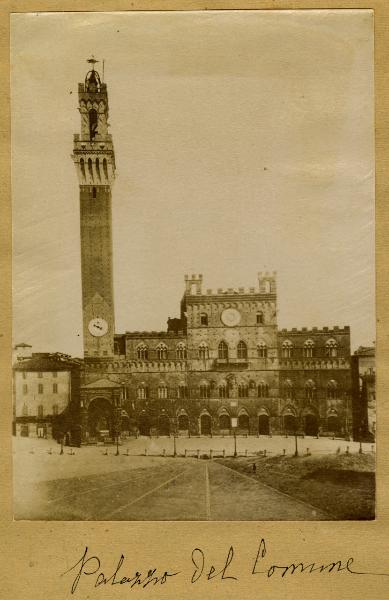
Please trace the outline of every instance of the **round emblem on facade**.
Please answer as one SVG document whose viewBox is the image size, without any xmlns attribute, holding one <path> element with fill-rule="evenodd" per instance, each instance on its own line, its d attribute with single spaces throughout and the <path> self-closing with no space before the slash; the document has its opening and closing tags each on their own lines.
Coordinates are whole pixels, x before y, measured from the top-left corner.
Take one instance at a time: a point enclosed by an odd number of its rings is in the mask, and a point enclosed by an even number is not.
<svg viewBox="0 0 389 600">
<path fill-rule="evenodd" d="M 89 332 L 94 336 L 96 337 L 100 337 L 106 334 L 108 330 L 108 324 L 104 319 L 100 317 L 96 317 L 91 320 L 88 325 Z"/>
<path fill-rule="evenodd" d="M 237 326 L 240 322 L 241 318 L 239 311 L 234 308 L 228 308 L 223 311 L 221 315 L 221 319 L 224 325 L 231 327 Z"/>
</svg>

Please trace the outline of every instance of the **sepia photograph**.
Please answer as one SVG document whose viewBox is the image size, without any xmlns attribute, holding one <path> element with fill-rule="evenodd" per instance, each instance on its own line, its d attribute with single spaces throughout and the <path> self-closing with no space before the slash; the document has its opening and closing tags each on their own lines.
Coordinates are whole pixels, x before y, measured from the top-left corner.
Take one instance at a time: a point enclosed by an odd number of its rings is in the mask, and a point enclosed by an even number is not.
<svg viewBox="0 0 389 600">
<path fill-rule="evenodd" d="M 11 119 L 13 243 L 13 420 L 12 424 L 14 519 L 53 521 L 310 521 L 371 520 L 375 518 L 376 407 L 375 364 L 374 30 L 372 10 L 21 13 L 11 15 Z"/>
</svg>

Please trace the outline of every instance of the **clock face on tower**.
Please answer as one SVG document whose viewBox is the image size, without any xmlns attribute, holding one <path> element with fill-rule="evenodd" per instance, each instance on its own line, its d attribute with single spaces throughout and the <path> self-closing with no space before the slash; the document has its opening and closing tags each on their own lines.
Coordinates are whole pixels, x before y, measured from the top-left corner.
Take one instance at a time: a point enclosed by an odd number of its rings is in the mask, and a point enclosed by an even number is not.
<svg viewBox="0 0 389 600">
<path fill-rule="evenodd" d="M 99 337 L 103 336 L 107 333 L 108 329 L 108 324 L 104 319 L 100 317 L 96 317 L 96 318 L 91 319 L 88 325 L 88 329 L 91 334 L 95 337 Z"/>
<path fill-rule="evenodd" d="M 238 310 L 234 308 L 228 308 L 223 311 L 221 315 L 221 319 L 224 325 L 231 327 L 237 326 L 240 322 L 241 318 L 241 316 Z"/>
</svg>

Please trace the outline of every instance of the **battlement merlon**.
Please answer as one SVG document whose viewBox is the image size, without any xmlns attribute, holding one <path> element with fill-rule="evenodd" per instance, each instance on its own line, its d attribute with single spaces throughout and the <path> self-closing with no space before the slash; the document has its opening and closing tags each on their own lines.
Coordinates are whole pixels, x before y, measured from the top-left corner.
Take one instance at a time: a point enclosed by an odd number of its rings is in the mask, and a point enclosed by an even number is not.
<svg viewBox="0 0 389 600">
<path fill-rule="evenodd" d="M 122 338 L 126 339 L 143 338 L 162 338 L 167 339 L 173 337 L 182 338 L 186 338 L 186 332 L 182 330 L 175 331 L 177 332 L 171 331 L 126 331 L 125 333 L 119 334 L 115 333 L 115 340 Z"/>
</svg>

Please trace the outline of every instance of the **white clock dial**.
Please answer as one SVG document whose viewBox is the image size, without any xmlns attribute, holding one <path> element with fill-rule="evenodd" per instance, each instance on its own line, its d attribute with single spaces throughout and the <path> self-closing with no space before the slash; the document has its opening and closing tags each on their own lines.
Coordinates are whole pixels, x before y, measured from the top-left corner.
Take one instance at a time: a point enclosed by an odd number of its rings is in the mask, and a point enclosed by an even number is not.
<svg viewBox="0 0 389 600">
<path fill-rule="evenodd" d="M 108 324 L 104 319 L 100 317 L 92 318 L 88 325 L 89 332 L 94 336 L 96 337 L 100 337 L 106 334 L 108 330 Z"/>
<path fill-rule="evenodd" d="M 239 311 L 234 308 L 227 308 L 222 312 L 221 319 L 224 325 L 228 326 L 229 327 L 237 326 L 240 322 L 241 318 Z"/>
</svg>

